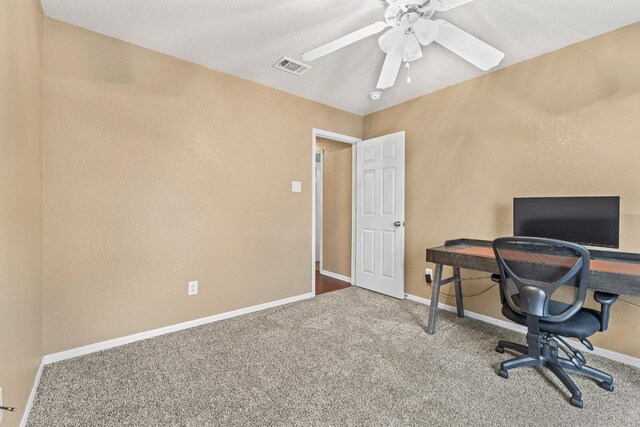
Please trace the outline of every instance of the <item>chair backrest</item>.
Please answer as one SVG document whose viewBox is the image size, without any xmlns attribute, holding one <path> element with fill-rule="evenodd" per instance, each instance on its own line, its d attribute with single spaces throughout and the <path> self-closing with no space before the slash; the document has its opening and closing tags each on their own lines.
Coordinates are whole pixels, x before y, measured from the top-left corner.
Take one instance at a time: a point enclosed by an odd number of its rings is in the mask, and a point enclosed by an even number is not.
<svg viewBox="0 0 640 427">
<path fill-rule="evenodd" d="M 579 311 L 585 301 L 588 285 L 590 258 L 588 250 L 583 246 L 573 243 L 559 240 L 525 237 L 505 237 L 493 240 L 493 247 L 501 277 L 501 294 L 514 312 L 523 315 L 534 315 L 547 322 L 563 322 Z M 555 305 L 556 309 L 552 314 L 549 310 L 549 304 L 557 299 L 551 297 L 562 287 L 569 287 L 574 291 L 570 301 L 562 301 L 566 305 Z M 562 310 L 556 308 L 561 306 Z"/>
</svg>

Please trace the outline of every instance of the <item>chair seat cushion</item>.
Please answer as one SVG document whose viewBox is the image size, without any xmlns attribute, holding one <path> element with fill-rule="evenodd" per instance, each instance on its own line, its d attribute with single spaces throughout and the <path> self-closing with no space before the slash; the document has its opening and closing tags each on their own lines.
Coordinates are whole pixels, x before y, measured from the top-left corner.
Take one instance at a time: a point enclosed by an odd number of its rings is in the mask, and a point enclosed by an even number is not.
<svg viewBox="0 0 640 427">
<path fill-rule="evenodd" d="M 582 308 L 574 316 L 563 322 L 555 323 L 545 322 L 541 320 L 539 324 L 541 331 L 567 337 L 584 338 L 594 335 L 601 328 L 600 313 L 594 310 Z M 513 321 L 523 325 L 527 324 L 526 316 L 518 314 L 511 309 L 506 302 L 501 309 L 504 316 Z M 550 314 L 557 314 L 561 313 L 567 309 L 570 305 L 557 301 L 550 301 L 549 306 L 549 310 Z M 519 306 L 519 300 L 518 295 L 514 295 L 513 298 L 515 304 Z"/>
</svg>

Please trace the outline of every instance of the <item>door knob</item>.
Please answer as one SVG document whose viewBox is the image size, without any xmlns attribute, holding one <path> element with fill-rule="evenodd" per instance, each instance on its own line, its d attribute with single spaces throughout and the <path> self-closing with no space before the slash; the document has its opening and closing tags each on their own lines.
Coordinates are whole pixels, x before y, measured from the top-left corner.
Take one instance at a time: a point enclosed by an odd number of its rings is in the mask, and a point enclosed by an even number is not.
<svg viewBox="0 0 640 427">
<path fill-rule="evenodd" d="M 397 221 L 392 224 L 396 227 L 404 226 L 404 221 L 400 222 L 402 221 Z"/>
</svg>

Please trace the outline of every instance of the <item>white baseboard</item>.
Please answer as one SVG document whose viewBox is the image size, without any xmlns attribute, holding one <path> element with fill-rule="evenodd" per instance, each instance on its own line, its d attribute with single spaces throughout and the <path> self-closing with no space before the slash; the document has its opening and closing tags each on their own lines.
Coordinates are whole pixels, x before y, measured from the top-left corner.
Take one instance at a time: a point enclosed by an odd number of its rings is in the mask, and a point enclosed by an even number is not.
<svg viewBox="0 0 640 427">
<path fill-rule="evenodd" d="M 335 273 L 325 270 L 320 269 L 320 274 L 343 281 L 350 283 L 352 283 L 352 278 Z"/>
<path fill-rule="evenodd" d="M 236 310 L 189 321 L 135 334 L 92 344 L 56 353 L 45 355 L 43 358 L 43 364 L 45 365 L 80 356 L 127 344 L 162 335 L 239 316 L 311 298 L 315 296 L 312 292 L 296 296 L 261 304 Z"/>
<path fill-rule="evenodd" d="M 35 377 L 33 386 L 28 398 L 20 423 L 20 427 L 26 427 L 31 410 L 33 406 L 36 394 L 41 378 L 45 363 L 44 364 L 44 359 L 42 359 Z"/>
<path fill-rule="evenodd" d="M 525 326 L 517 324 L 507 320 L 498 319 L 485 315 L 473 312 L 465 309 L 465 316 L 502 327 L 511 330 L 523 333 L 528 332 Z M 626 364 L 636 367 L 640 367 L 640 358 L 636 358 L 631 356 L 594 346 L 594 349 L 591 353 L 605 358 Z M 406 299 L 430 306 L 430 299 L 419 297 L 411 294 L 406 294 Z M 438 308 L 447 311 L 457 313 L 456 307 L 439 303 Z M 568 340 L 574 344 L 581 345 L 578 340 L 572 339 Z"/>
</svg>

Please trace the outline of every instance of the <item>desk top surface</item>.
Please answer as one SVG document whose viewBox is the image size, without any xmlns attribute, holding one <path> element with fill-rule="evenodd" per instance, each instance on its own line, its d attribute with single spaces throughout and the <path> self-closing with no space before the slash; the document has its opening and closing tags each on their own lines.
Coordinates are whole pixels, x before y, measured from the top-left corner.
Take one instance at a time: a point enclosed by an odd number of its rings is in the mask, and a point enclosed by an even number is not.
<svg viewBox="0 0 640 427">
<path fill-rule="evenodd" d="M 610 273 L 634 275 L 640 276 L 640 263 L 634 263 L 630 262 L 596 259 L 590 260 L 590 269 L 594 271 L 610 272 Z M 460 253 L 485 257 L 494 258 L 495 256 L 492 248 L 484 246 L 465 246 L 456 248 L 455 252 Z"/>
<path fill-rule="evenodd" d="M 592 258 L 590 264 L 591 271 L 603 272 L 623 275 L 636 276 L 640 277 L 640 254 L 607 251 L 591 250 Z M 427 249 L 427 261 L 433 262 L 438 253 L 442 253 L 464 255 L 475 257 L 489 258 L 495 261 L 495 257 L 490 241 L 466 239 L 459 239 L 446 242 L 444 246 Z"/>
</svg>

